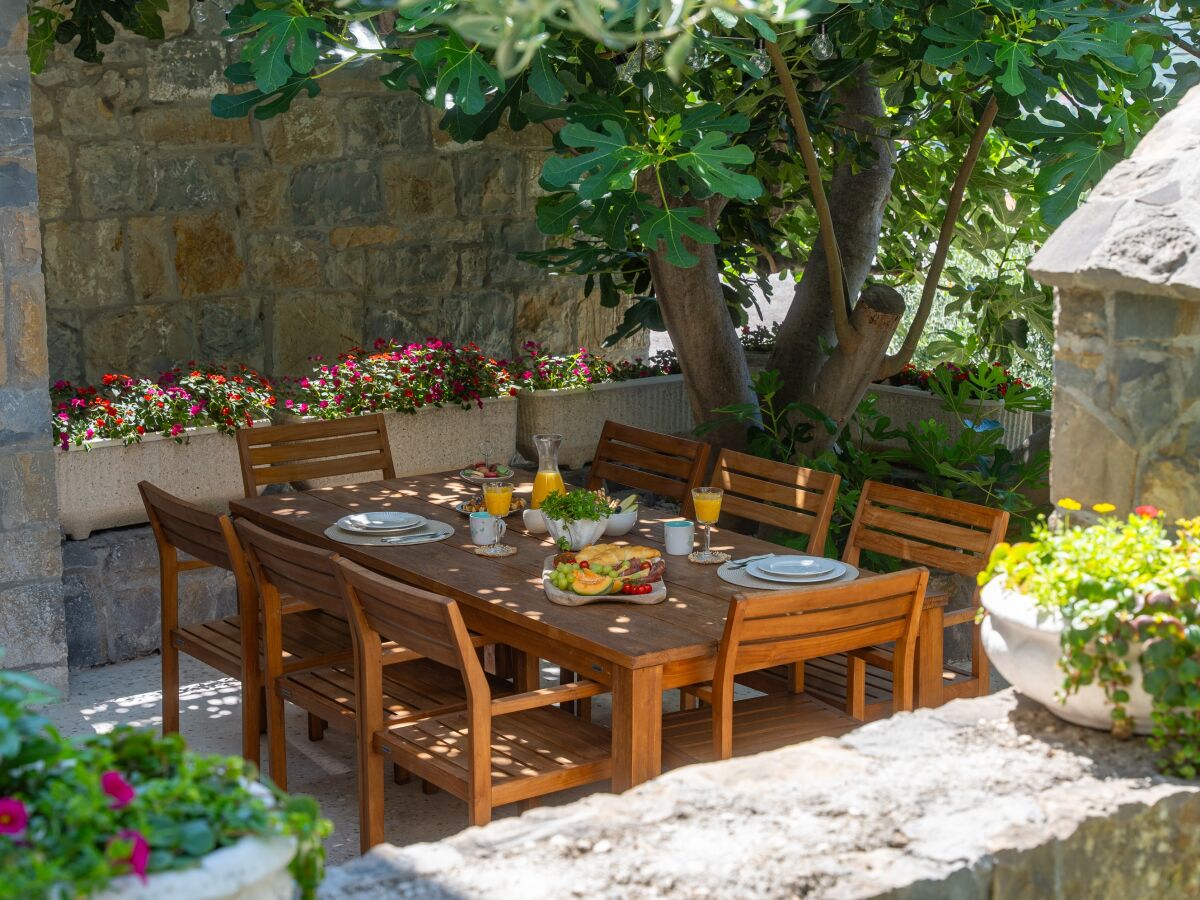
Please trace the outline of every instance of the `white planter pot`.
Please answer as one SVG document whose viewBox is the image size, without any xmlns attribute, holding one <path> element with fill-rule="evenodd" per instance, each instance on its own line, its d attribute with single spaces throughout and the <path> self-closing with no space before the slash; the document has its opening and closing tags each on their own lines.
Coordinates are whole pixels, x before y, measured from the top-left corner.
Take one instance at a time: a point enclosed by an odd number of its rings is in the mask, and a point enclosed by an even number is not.
<svg viewBox="0 0 1200 900">
<path fill-rule="evenodd" d="M 555 542 L 564 537 L 568 540 L 570 550 L 577 551 L 597 542 L 604 533 L 607 523 L 607 519 L 595 520 L 580 520 L 569 523 L 560 520 L 544 517 L 551 537 Z"/>
<path fill-rule="evenodd" d="M 489 462 L 511 463 L 515 455 L 518 402 L 513 396 L 484 399 L 482 408 L 475 406 L 466 409 L 456 406 L 424 407 L 411 414 L 389 411 L 383 413 L 397 476 L 402 477 L 465 468 L 486 457 Z M 357 475 L 349 475 L 306 482 L 308 487 L 322 487 L 354 483 L 361 480 Z M 313 417 L 289 415 L 285 421 L 312 421 Z"/>
<path fill-rule="evenodd" d="M 150 875 L 144 883 L 134 876 L 124 876 L 113 881 L 106 890 L 94 896 L 95 900 L 164 900 L 168 898 L 187 898 L 191 900 L 291 900 L 295 891 L 295 884 L 287 868 L 296 851 L 295 839 L 288 837 L 267 838 L 247 837 L 232 845 L 218 849 L 199 860 L 197 865 L 191 868 Z"/>
<path fill-rule="evenodd" d="M 560 465 L 577 468 L 592 459 L 606 419 L 669 434 L 688 435 L 695 426 L 682 375 L 664 375 L 619 382 L 607 382 L 587 388 L 560 390 L 524 391 L 520 394 L 517 430 L 517 449 L 526 460 L 537 460 L 537 452 L 532 440 L 534 434 L 555 433 L 564 435 L 559 454 Z"/>
<path fill-rule="evenodd" d="M 1058 663 L 1062 656 L 1061 641 L 1063 622 L 1059 613 L 1040 610 L 1033 599 L 1006 586 L 1001 579 L 993 579 L 982 590 L 981 601 L 988 614 L 982 625 L 982 640 L 987 657 L 997 669 L 1017 690 L 1044 705 L 1050 712 L 1071 723 L 1106 731 L 1111 729 L 1110 705 L 1098 683 L 1087 685 L 1061 703 L 1055 696 L 1065 676 Z M 1130 701 L 1125 708 L 1133 719 L 1135 733 L 1146 734 L 1151 731 L 1151 697 L 1142 689 L 1142 672 L 1140 664 L 1135 660 L 1129 668 L 1134 682 L 1129 686 Z"/>
<path fill-rule="evenodd" d="M 967 426 L 955 413 L 943 408 L 942 399 L 931 393 L 914 387 L 872 384 L 867 393 L 876 397 L 875 408 L 891 420 L 891 427 L 900 430 L 913 423 L 934 418 L 948 429 L 951 441 L 957 440 Z M 971 405 L 971 410 L 978 410 L 979 418 L 998 420 L 1004 429 L 1003 446 L 1016 451 L 1033 431 L 1033 416 L 1032 412 L 1007 410 L 1001 401 L 982 401 Z M 883 447 L 902 447 L 906 444 L 901 438 L 879 443 Z"/>
<path fill-rule="evenodd" d="M 60 522 L 70 539 L 85 540 L 92 531 L 148 522 L 137 484 L 144 479 L 183 499 L 213 511 L 227 512 L 227 502 L 243 493 L 235 438 L 211 426 L 185 430 L 183 444 L 157 434 L 143 436 L 141 442 L 127 446 L 118 440 L 94 441 L 89 449 L 74 447 L 56 450 L 56 478 Z"/>
</svg>

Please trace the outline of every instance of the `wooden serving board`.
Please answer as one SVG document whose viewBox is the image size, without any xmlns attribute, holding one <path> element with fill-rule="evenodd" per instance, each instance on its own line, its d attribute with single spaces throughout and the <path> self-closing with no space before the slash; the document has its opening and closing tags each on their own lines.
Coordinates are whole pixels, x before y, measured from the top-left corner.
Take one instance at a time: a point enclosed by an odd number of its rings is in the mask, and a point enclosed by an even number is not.
<svg viewBox="0 0 1200 900">
<path fill-rule="evenodd" d="M 661 603 L 667 598 L 668 594 L 664 581 L 654 582 L 655 588 L 650 593 L 638 595 L 608 594 L 589 596 L 580 595 L 573 592 L 560 590 L 551 583 L 549 577 L 555 568 L 553 561 L 554 556 L 548 556 L 545 560 L 542 574 L 544 590 L 548 599 L 555 604 L 566 606 L 581 606 L 601 602 L 615 602 L 639 605 L 653 605 Z"/>
</svg>

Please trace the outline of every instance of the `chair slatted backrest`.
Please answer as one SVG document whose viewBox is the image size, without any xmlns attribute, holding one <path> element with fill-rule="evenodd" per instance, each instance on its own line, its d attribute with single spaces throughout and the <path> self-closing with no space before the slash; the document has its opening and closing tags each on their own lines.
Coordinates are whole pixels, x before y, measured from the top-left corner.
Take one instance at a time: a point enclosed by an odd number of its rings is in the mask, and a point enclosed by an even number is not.
<svg viewBox="0 0 1200 900">
<path fill-rule="evenodd" d="M 710 444 L 664 434 L 606 420 L 592 463 L 587 482 L 587 489 L 600 488 L 605 481 L 669 498 L 679 503 L 685 516 L 690 516 L 692 508 L 691 489 L 702 484 L 706 473 Z"/>
<path fill-rule="evenodd" d="M 714 740 L 726 759 L 731 753 L 734 676 L 741 673 L 864 648 L 883 642 L 895 642 L 894 707 L 897 711 L 913 709 L 913 663 L 920 616 L 928 580 L 928 571 L 919 567 L 885 575 L 864 577 L 848 583 L 775 592 L 740 593 L 732 597 L 713 678 Z"/>
<path fill-rule="evenodd" d="M 967 576 L 976 576 L 985 567 L 993 549 L 1003 539 L 1008 526 L 1009 513 L 980 505 L 868 480 L 864 484 L 843 555 L 844 561 L 857 565 L 863 551 L 870 551 L 912 563 Z"/>
<path fill-rule="evenodd" d="M 336 476 L 380 472 L 385 479 L 396 478 L 385 420 L 381 413 L 335 420 L 240 429 L 237 434 L 239 458 L 246 497 L 256 497 L 259 488 L 267 485 Z"/>
<path fill-rule="evenodd" d="M 333 571 L 334 553 L 272 533 L 244 519 L 237 519 L 235 525 L 265 606 L 269 602 L 277 608 L 282 596 L 308 603 L 338 616 L 345 617 L 345 605 Z"/>
<path fill-rule="evenodd" d="M 140 481 L 138 486 L 161 553 L 165 546 L 176 548 L 212 566 L 237 572 L 235 561 L 231 559 L 230 548 L 221 524 L 222 517 L 172 495 L 148 481 Z"/>
<path fill-rule="evenodd" d="M 469 670 L 478 669 L 480 680 L 484 677 L 470 637 L 456 602 L 451 599 L 378 574 L 347 560 L 339 559 L 335 566 L 335 575 L 351 615 L 351 624 L 359 638 L 374 637 L 394 641 L 428 659 L 470 674 Z"/>
<path fill-rule="evenodd" d="M 841 480 L 839 475 L 765 459 L 734 451 L 721 450 L 710 484 L 723 489 L 722 511 L 742 518 L 809 536 L 808 551 L 822 556 Z"/>
</svg>

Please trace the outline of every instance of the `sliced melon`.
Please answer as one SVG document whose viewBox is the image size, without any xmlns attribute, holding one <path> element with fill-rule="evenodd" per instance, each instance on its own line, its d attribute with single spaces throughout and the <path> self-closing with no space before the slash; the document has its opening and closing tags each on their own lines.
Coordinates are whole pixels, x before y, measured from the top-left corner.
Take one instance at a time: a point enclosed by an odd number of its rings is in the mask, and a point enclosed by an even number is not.
<svg viewBox="0 0 1200 900">
<path fill-rule="evenodd" d="M 571 585 L 573 591 L 577 594 L 587 596 L 595 596 L 609 593 L 614 581 L 611 577 L 599 575 L 586 569 L 582 569 L 574 575 Z"/>
</svg>

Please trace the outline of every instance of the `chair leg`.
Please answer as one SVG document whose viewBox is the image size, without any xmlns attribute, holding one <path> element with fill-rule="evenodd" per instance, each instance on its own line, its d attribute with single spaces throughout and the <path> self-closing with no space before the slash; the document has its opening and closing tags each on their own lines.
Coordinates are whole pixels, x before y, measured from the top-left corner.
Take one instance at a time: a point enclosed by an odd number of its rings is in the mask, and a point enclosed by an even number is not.
<svg viewBox="0 0 1200 900">
<path fill-rule="evenodd" d="M 315 742 L 323 740 L 325 732 L 327 726 L 327 722 L 311 713 L 308 713 L 307 719 L 308 727 L 308 737 L 310 741 Z"/>
<path fill-rule="evenodd" d="M 532 797 L 519 801 L 518 802 L 518 809 L 521 814 L 542 805 L 542 797 Z"/>
<path fill-rule="evenodd" d="M 789 665 L 788 670 L 790 692 L 794 694 L 803 693 L 805 689 L 805 662 L 801 661 Z"/>
<path fill-rule="evenodd" d="M 469 824 L 472 826 L 480 826 L 489 824 L 492 817 L 492 812 L 490 801 L 485 798 L 473 798 L 469 803 Z"/>
<path fill-rule="evenodd" d="M 267 691 L 267 713 L 268 755 L 270 770 L 270 777 L 281 790 L 286 790 L 287 773 L 286 768 L 286 749 L 284 701 L 275 685 L 270 685 Z"/>
<path fill-rule="evenodd" d="M 866 661 L 854 655 L 847 655 L 847 687 L 846 710 L 847 714 L 860 721 L 865 721 L 866 715 Z"/>
<path fill-rule="evenodd" d="M 393 764 L 392 770 L 393 778 L 393 782 L 398 785 L 404 785 L 409 783 L 411 779 L 410 773 L 398 764 Z"/>
<path fill-rule="evenodd" d="M 259 702 L 261 689 L 242 683 L 242 733 L 243 741 L 242 752 L 243 758 L 254 765 L 256 769 L 261 768 L 261 731 L 265 726 L 265 717 Z"/>
<path fill-rule="evenodd" d="M 372 741 L 359 739 L 358 744 L 359 758 L 358 775 L 360 831 L 360 850 L 364 854 L 374 846 L 384 841 L 384 757 L 372 747 Z"/>
<path fill-rule="evenodd" d="M 566 685 L 573 684 L 576 679 L 575 673 L 569 670 L 560 667 L 559 674 L 559 685 Z M 575 701 L 565 701 L 557 705 L 561 710 L 573 715 L 578 713 L 578 708 Z"/>
<path fill-rule="evenodd" d="M 258 693 L 259 714 L 258 717 L 260 734 L 264 735 L 267 734 L 267 705 L 266 692 L 265 688 L 260 687 Z"/>
<path fill-rule="evenodd" d="M 983 648 L 981 629 L 979 625 L 974 625 L 974 629 L 972 649 L 972 664 L 973 676 L 975 680 L 976 696 L 981 697 L 988 696 L 990 689 L 990 663 Z"/>
<path fill-rule="evenodd" d="M 700 703 L 699 699 L 692 694 L 679 690 L 679 709 L 682 711 L 695 709 L 699 708 Z"/>
<path fill-rule="evenodd" d="M 161 663 L 162 669 L 162 731 L 165 735 L 179 732 L 179 651 L 171 642 L 170 636 L 164 634 Z"/>
<path fill-rule="evenodd" d="M 426 795 L 433 795 L 438 793 L 440 789 L 434 784 L 426 780 L 422 779 L 422 793 Z"/>
</svg>

